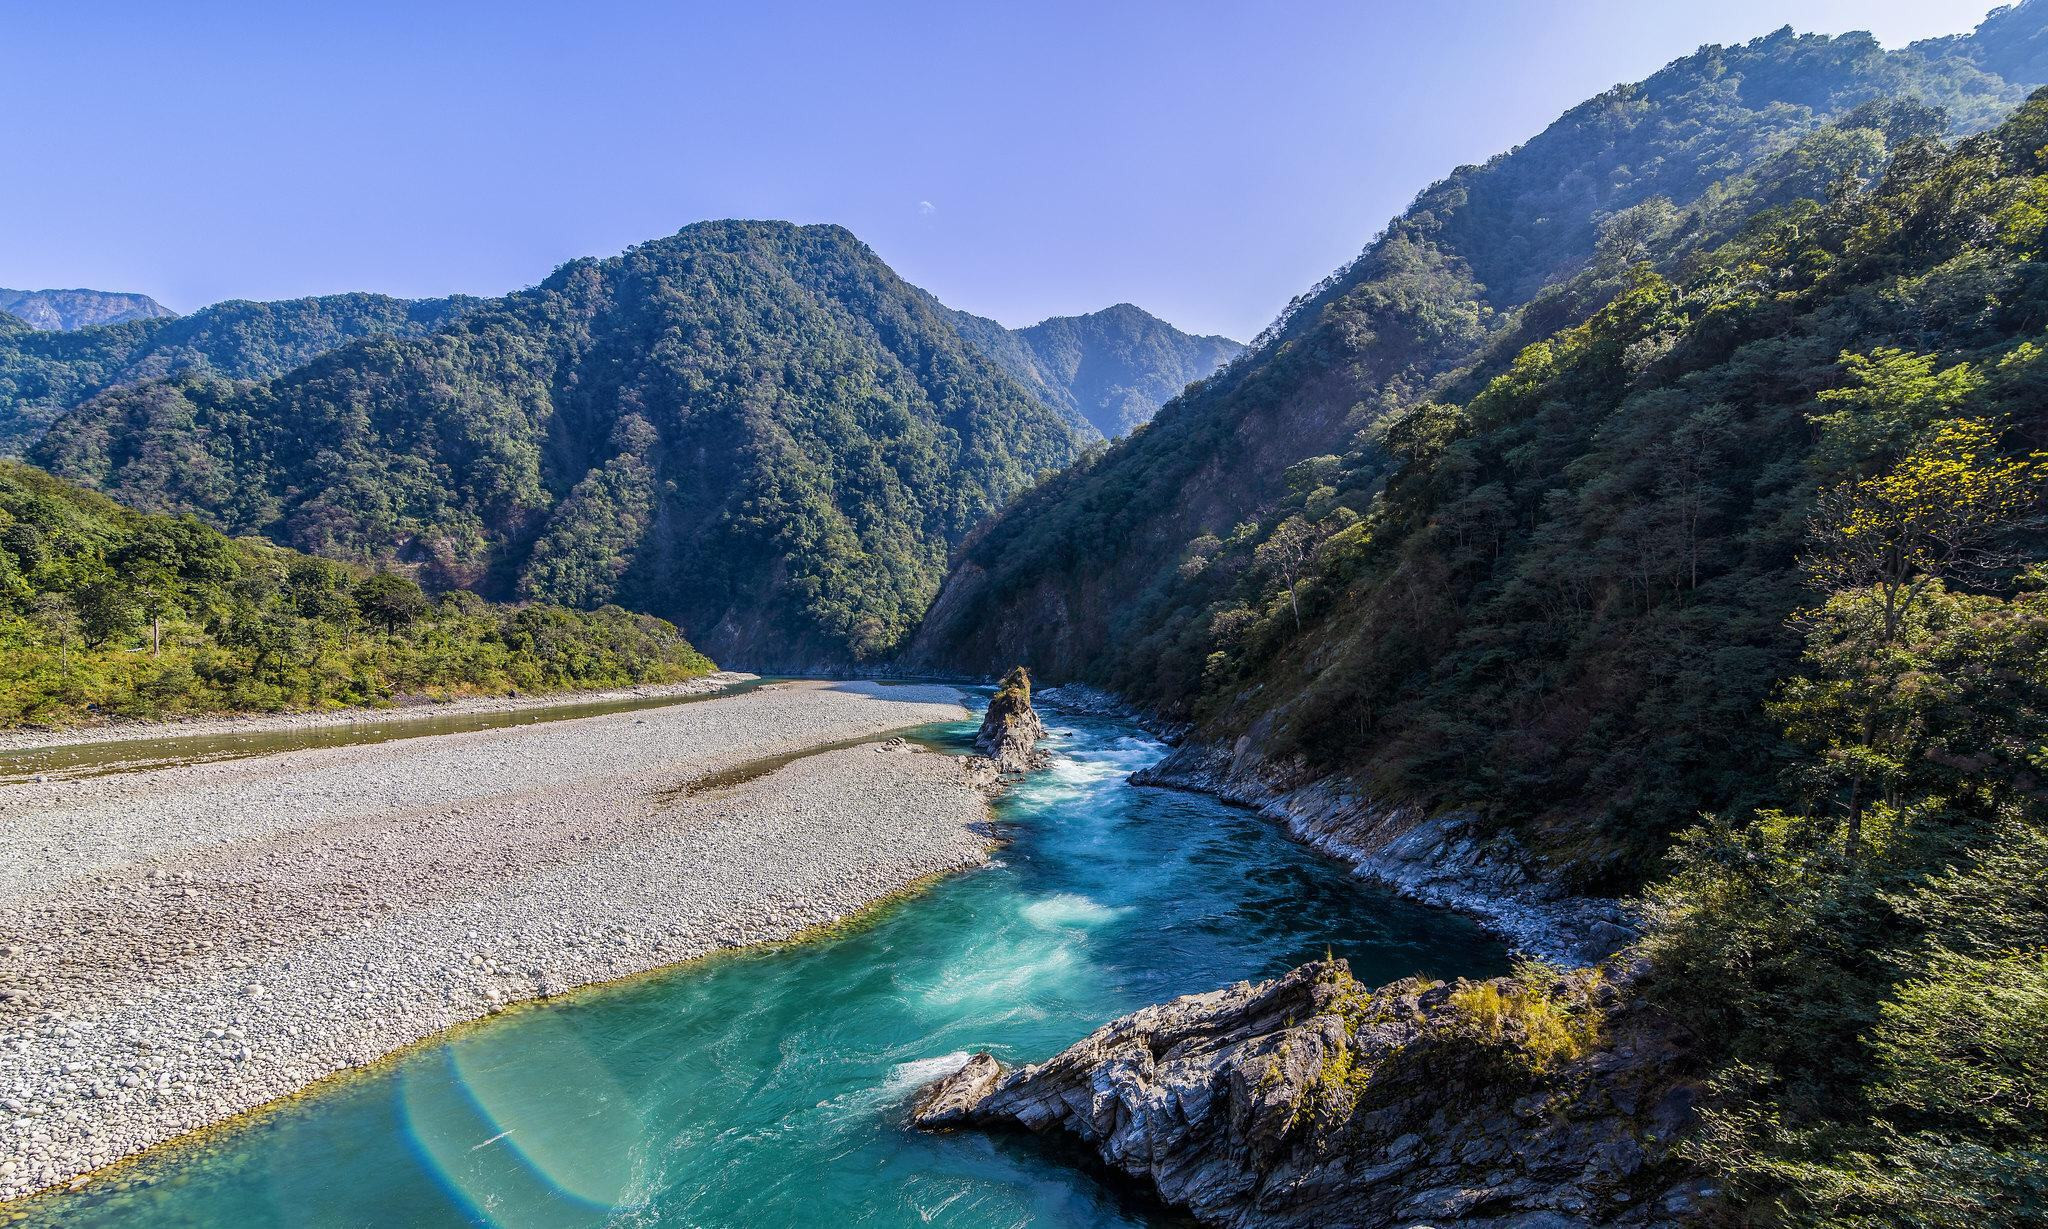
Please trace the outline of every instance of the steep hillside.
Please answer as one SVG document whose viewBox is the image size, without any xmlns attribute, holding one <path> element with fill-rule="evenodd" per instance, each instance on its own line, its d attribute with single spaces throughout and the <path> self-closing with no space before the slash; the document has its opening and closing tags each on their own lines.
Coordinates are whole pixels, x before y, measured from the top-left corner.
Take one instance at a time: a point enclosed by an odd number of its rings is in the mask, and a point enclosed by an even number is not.
<svg viewBox="0 0 2048 1229">
<path fill-rule="evenodd" d="M 994 321 L 955 310 L 952 317 L 961 334 L 1039 398 L 1109 439 L 1128 434 L 1194 381 L 1205 378 L 1244 350 L 1242 344 L 1223 337 L 1189 335 L 1127 302 L 1082 316 L 1054 317 L 1023 329 L 1008 329 Z"/>
<path fill-rule="evenodd" d="M 1584 272 L 1620 268 L 1675 225 L 1679 209 L 1769 204 L 1721 197 L 1744 169 L 1761 166 L 1849 110 L 1885 97 L 1914 97 L 1945 108 L 1957 127 L 1980 126 L 2018 101 L 2023 90 L 1986 70 L 1988 63 L 2032 63 L 2015 52 L 2048 25 L 2048 7 L 2035 1 L 1989 22 L 1978 35 L 1887 53 L 1868 35 L 1800 36 L 1786 30 L 1738 47 L 1705 47 L 1638 84 L 1620 86 L 1575 108 L 1523 146 L 1433 185 L 1355 261 L 1300 298 L 1244 357 L 1163 408 L 1145 430 L 1013 505 L 969 543 L 905 658 L 914 664 L 994 673 L 1023 660 L 1049 678 L 1106 683 L 1171 716 L 1192 714 L 1215 638 L 1197 616 L 1209 600 L 1191 584 L 1189 553 L 1269 518 L 1295 484 L 1315 478 L 1300 463 L 1350 452 L 1359 433 L 1505 339 L 1535 337 L 1584 316 L 1618 281 L 1541 295 Z M 1802 169 L 1823 195 L 1835 179 L 1854 179 L 1883 158 L 1884 122 L 1869 123 L 1851 137 L 1810 146 Z"/>
<path fill-rule="evenodd" d="M 1905 143 L 1875 194 L 1771 209 L 1731 242 L 1688 262 L 1676 284 L 1639 266 L 1627 288 L 1585 323 L 1530 343 L 1496 376 L 1447 384 L 1444 397 L 1383 420 L 1368 445 L 1308 466 L 1294 492 L 1239 541 L 1202 544 L 1185 556 L 1190 591 L 1207 599 L 1177 634 L 1205 637 L 1195 711 L 1214 745 L 1256 728 L 1264 773 L 1305 779 L 1337 774 L 1362 784 L 1379 805 L 1466 809 L 1517 833 L 1591 888 L 1632 888 L 1654 869 L 1671 831 L 1701 813 L 1773 799 L 1781 722 L 1765 705 L 1801 649 L 1788 620 L 1814 599 L 1800 566 L 1819 492 L 1866 464 L 1863 450 L 1827 433 L 1842 415 L 1920 415 L 1965 409 L 2011 421 L 2020 450 L 2048 445 L 2031 351 L 2015 351 L 2048 320 L 2031 239 L 1986 241 L 2012 231 L 2032 189 L 2006 158 L 2011 132 L 1942 160 L 1926 145 Z"/>
<path fill-rule="evenodd" d="M 223 535 L 188 518 L 141 514 L 26 465 L 0 460 L 0 728 L 97 720 L 375 704 L 401 697 L 518 693 L 684 680 L 713 668 L 669 623 L 613 607 L 587 613 L 542 605 L 498 608 L 463 593 L 432 602 L 410 581 Z"/>
<path fill-rule="evenodd" d="M 771 223 L 705 222 L 609 259 L 571 262 L 533 289 L 488 302 L 420 339 L 366 339 L 256 386 L 189 378 L 110 392 L 63 419 L 35 449 L 37 461 L 146 508 L 194 511 L 235 532 L 255 532 L 324 555 L 413 566 L 428 583 L 591 606 L 613 601 L 675 619 L 714 655 L 743 664 L 790 665 L 869 659 L 896 646 L 935 593 L 948 553 L 972 524 L 1077 450 L 1073 431 L 962 340 L 947 319 L 842 228 Z"/>
<path fill-rule="evenodd" d="M 24 451 L 56 417 L 108 388 L 171 375 L 213 375 L 233 381 L 277 376 L 349 341 L 368 336 L 417 336 L 449 320 L 478 301 L 464 297 L 409 301 L 366 293 L 272 302 L 227 301 L 184 316 L 137 319 L 62 332 L 44 332 L 0 326 L 0 456 Z"/>
<path fill-rule="evenodd" d="M 2024 0 L 1993 10 L 1973 33 L 1924 40 L 1906 49 L 1906 54 L 1920 56 L 1933 65 L 1958 62 L 1976 70 L 2014 82 L 2048 81 L 2048 33 L 2043 32 L 2038 6 Z M 1961 78 L 1967 71 L 1959 68 L 1947 70 Z"/>
<path fill-rule="evenodd" d="M 2048 91 L 2039 92 L 2007 124 L 1952 149 L 1904 142 L 1871 189 L 1772 210 L 1668 279 L 1644 268 L 1591 319 L 1522 348 L 1502 372 L 1381 424 L 1393 471 L 1357 520 L 1340 511 L 1356 476 L 1344 459 L 1251 549 L 1239 594 L 1252 597 L 1208 676 L 1200 741 L 1212 772 L 1322 779 L 1331 821 L 1353 845 L 1415 813 L 1472 815 L 1478 844 L 1521 850 L 1594 888 L 1650 885 L 1640 994 L 1685 1022 L 1703 1114 L 1682 1152 L 1724 1193 L 1712 1223 L 1736 1225 L 2035 1225 L 2048 1205 L 2048 1109 L 2033 1092 L 2048 1067 L 2048 808 L 2041 771 L 2048 716 Z M 1206 571 L 1247 559 L 1226 548 L 1207 555 Z M 1250 732 L 1258 757 L 1219 752 Z M 1620 1049 L 1602 1060 L 1609 1070 L 1644 1060 Z"/>
<path fill-rule="evenodd" d="M 1660 225 L 1585 320 L 1544 331 L 1530 318 L 1429 400 L 1385 414 L 1350 451 L 1291 466 L 1288 495 L 1241 532 L 1190 544 L 1176 577 L 1196 599 L 1174 632 L 1203 648 L 1189 737 L 1149 779 L 1242 796 L 1405 888 L 1397 866 L 1470 877 L 1457 903 L 1506 922 L 1564 914 L 1557 887 L 1643 890 L 1641 908 L 1593 928 L 1614 961 L 1570 973 L 1532 963 L 1493 983 L 1397 983 L 1365 997 L 1331 965 L 1135 1012 L 1043 1064 L 1011 1071 L 982 1054 L 921 1101 L 922 1122 L 1063 1131 L 1211 1225 L 1439 1224 L 1902 1228 L 2039 1226 L 2048 1202 L 2048 786 L 2048 89 L 1996 129 L 1949 147 L 1912 133 L 1916 104 L 1869 108 Z M 1802 161 L 1850 146 L 1891 149 L 1879 175 L 1788 198 Z M 1774 202 L 1719 239 L 1728 201 Z"/>
<path fill-rule="evenodd" d="M 20 320 L 36 330 L 70 330 L 129 321 L 172 317 L 174 313 L 145 294 L 80 289 L 23 291 L 0 288 L 0 313 Z"/>
</svg>

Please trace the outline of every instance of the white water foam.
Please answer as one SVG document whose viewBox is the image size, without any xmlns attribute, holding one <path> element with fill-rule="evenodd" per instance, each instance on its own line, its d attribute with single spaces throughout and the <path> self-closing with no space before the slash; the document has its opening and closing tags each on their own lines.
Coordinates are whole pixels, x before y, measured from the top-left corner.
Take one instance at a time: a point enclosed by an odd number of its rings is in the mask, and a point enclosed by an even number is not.
<svg viewBox="0 0 2048 1229">
<path fill-rule="evenodd" d="M 1047 930 L 1094 927 L 1108 922 L 1128 911 L 1126 907 L 1106 906 L 1078 893 L 1060 893 L 1032 902 L 1021 909 L 1022 916 L 1034 925 Z"/>
<path fill-rule="evenodd" d="M 1028 998 L 1034 986 L 1068 976 L 1076 963 L 1075 953 L 1059 943 L 1058 944 L 1006 945 L 1000 957 L 968 959 L 957 964 L 943 976 L 940 982 L 923 993 L 924 1002 L 954 1009 L 969 1003 L 1014 1001 Z"/>
<path fill-rule="evenodd" d="M 882 1091 L 889 1100 L 898 1099 L 936 1080 L 954 1073 L 964 1068 L 971 1056 L 967 1051 L 957 1051 L 943 1055 L 901 1063 L 893 1067 L 883 1083 Z"/>
</svg>

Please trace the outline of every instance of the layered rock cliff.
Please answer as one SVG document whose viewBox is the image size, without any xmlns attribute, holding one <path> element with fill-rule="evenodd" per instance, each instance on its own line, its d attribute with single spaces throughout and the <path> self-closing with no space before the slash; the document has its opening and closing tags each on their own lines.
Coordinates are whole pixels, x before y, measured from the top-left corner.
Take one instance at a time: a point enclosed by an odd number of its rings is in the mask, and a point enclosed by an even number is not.
<svg viewBox="0 0 2048 1229">
<path fill-rule="evenodd" d="M 1567 1226 L 1666 1226 L 1691 1220 L 1713 1193 L 1674 1158 L 1671 1148 L 1692 1123 L 1695 1089 L 1685 1075 L 1686 1037 L 1674 1023 L 1632 1003 L 1623 966 L 1558 974 L 1533 966 L 1494 981 L 1445 983 L 1414 978 L 1366 991 L 1341 960 L 1307 964 L 1274 981 L 1181 998 L 1116 1020 L 1046 1063 L 1010 1070 L 985 1053 L 924 1093 L 915 1120 L 926 1129 L 1010 1128 L 1071 1134 L 1110 1164 L 1209 1225 L 1269 1229 L 1446 1225 L 1562 1229 Z"/>
</svg>

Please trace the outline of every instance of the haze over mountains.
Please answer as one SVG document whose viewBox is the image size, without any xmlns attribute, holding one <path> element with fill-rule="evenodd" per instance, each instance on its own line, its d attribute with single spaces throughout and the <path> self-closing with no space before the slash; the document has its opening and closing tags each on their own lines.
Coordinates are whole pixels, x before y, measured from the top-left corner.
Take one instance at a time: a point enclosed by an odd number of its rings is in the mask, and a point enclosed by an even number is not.
<svg viewBox="0 0 2048 1229">
<path fill-rule="evenodd" d="M 0 315 L 11 316 L 36 329 L 68 330 L 176 315 L 147 295 L 82 289 L 25 291 L 0 288 Z"/>
<path fill-rule="evenodd" d="M 56 417 L 108 388 L 173 375 L 210 375 L 229 380 L 259 379 L 281 374 L 356 338 L 381 335 L 416 336 L 450 319 L 478 300 L 461 297 L 409 301 L 373 294 L 348 294 L 273 302 L 227 301 L 181 317 L 168 313 L 53 331 L 29 327 L 0 315 L 0 455 L 18 454 Z"/>
<path fill-rule="evenodd" d="M 1243 344 L 1221 336 L 1191 336 L 1126 302 L 1087 315 L 1050 318 L 1022 329 L 1009 329 L 992 320 L 955 310 L 950 314 L 961 334 L 1039 398 L 1078 417 L 1105 438 L 1121 437 L 1149 420 L 1159 407 L 1193 382 L 1209 375 L 1244 351 Z"/>
</svg>

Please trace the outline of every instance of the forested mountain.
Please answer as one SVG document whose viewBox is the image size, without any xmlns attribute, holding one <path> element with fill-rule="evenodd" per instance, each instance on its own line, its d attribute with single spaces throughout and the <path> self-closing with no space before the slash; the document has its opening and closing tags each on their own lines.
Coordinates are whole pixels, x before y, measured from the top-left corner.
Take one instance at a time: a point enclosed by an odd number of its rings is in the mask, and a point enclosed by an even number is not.
<svg viewBox="0 0 2048 1229">
<path fill-rule="evenodd" d="M 1706 1115 L 1687 1151 L 1728 1189 L 1731 1221 L 1761 1225 L 2031 1225 L 2048 1212 L 2048 1107 L 2036 1096 L 2048 1059 L 2048 571 L 2048 90 L 2002 127 L 1946 152 L 1923 140 L 1901 144 L 1871 189 L 1778 207 L 1666 278 L 1639 265 L 1624 290 L 1587 321 L 1521 349 L 1501 373 L 1382 424 L 1393 473 L 1362 519 L 1325 529 L 1314 492 L 1257 554 L 1307 544 L 1289 599 L 1257 613 L 1213 675 L 1219 713 L 1265 725 L 1278 745 L 1400 795 L 1472 807 L 1574 865 L 1673 872 L 1650 890 L 1647 998 L 1685 1022 L 1709 1076 Z M 1668 863 L 1605 857 L 1671 844 Z M 1694 825 L 1666 843 L 1669 821 Z"/>
<path fill-rule="evenodd" d="M 611 607 L 588 613 L 544 605 L 500 608 L 461 592 L 431 601 L 413 581 L 224 535 L 191 519 L 141 514 L 20 463 L 0 460 L 0 728 L 81 720 L 375 704 L 401 696 L 449 697 L 676 681 L 705 674 L 712 666 L 665 621 Z"/>
<path fill-rule="evenodd" d="M 80 289 L 24 291 L 0 288 L 0 315 L 12 316 L 32 328 L 46 330 L 70 330 L 129 321 L 171 317 L 174 313 L 145 294 Z"/>
<path fill-rule="evenodd" d="M 1523 146 L 1429 187 L 1357 260 L 1299 298 L 1247 355 L 1163 408 L 1145 430 L 1016 502 L 972 538 L 906 656 L 915 665 L 994 672 L 1024 659 L 1054 678 L 1077 678 L 1112 686 L 1170 715 L 1190 716 L 1203 689 L 1204 662 L 1220 646 L 1205 614 L 1210 599 L 1186 560 L 1203 542 L 1257 533 L 1301 479 L 1300 462 L 1352 452 L 1361 433 L 1482 353 L 1581 319 L 1618 280 L 1572 280 L 1603 265 L 1612 271 L 1675 231 L 1681 211 L 1699 211 L 1694 241 L 1781 197 L 1820 192 L 1873 171 L 1886 155 L 1887 130 L 1914 123 L 1897 115 L 1820 133 L 1828 121 L 1883 98 L 1913 98 L 1941 108 L 1952 131 L 1980 127 L 2019 102 L 2025 90 L 1984 67 L 1996 63 L 2032 72 L 2030 52 L 2048 12 L 2036 2 L 1989 20 L 1977 34 L 1887 53 L 1869 35 L 1803 36 L 1784 30 L 1741 46 L 1704 48 L 1637 84 L 1620 86 L 1573 109 Z M 1747 184 L 1743 171 L 1776 164 L 1769 184 Z"/>
<path fill-rule="evenodd" d="M 1193 727 L 1156 776 L 1298 805 L 1336 845 L 1366 860 L 1408 831 L 1455 831 L 1467 847 L 1428 855 L 1469 866 L 1477 844 L 1543 892 L 1644 893 L 1644 940 L 1612 1000 L 1663 1012 L 1683 1041 L 1666 1054 L 1600 1053 L 1611 1069 L 1646 1063 L 1696 1092 L 1701 1113 L 1679 1155 L 1713 1174 L 1713 1223 L 1767 1226 L 2033 1225 L 2048 1213 L 2041 1078 L 2048 1072 L 2048 792 L 2042 789 L 2048 703 L 2048 90 L 1990 132 L 1947 144 L 2010 92 L 1986 72 L 2037 73 L 2048 4 L 1998 12 L 1977 34 L 1882 55 L 1867 40 L 1774 37 L 1697 56 L 1576 110 L 1529 146 L 1431 189 L 1359 262 L 1300 302 L 1253 354 L 1163 410 L 1147 430 L 1031 493 L 973 538 L 914 647 L 913 660 L 984 669 L 1013 660 L 1106 684 Z M 1486 1017 L 1499 1049 L 1527 1046 L 1569 1009 L 1548 987 Z M 1339 1145 L 1371 1112 L 1371 1072 L 1316 1128 Z"/>
<path fill-rule="evenodd" d="M 59 332 L 34 331 L 0 316 L 0 456 L 20 453 L 60 414 L 111 387 L 177 374 L 212 375 L 231 380 L 261 379 L 281 374 L 353 339 L 377 335 L 417 336 L 453 318 L 478 301 L 462 296 L 414 301 L 356 293 L 271 302 L 226 301 L 179 318 L 169 313 Z"/>
<path fill-rule="evenodd" d="M 1906 48 L 1900 55 L 1921 58 L 1940 73 L 1942 61 L 1960 62 L 1975 70 L 2013 82 L 2048 82 L 2048 33 L 2043 33 L 2041 16 L 2032 0 L 2024 0 L 1992 10 L 1974 32 L 1929 39 Z M 1956 79 L 1963 79 L 1967 70 L 1955 69 Z"/>
<path fill-rule="evenodd" d="M 431 585 L 592 606 L 611 601 L 673 618 L 717 657 L 756 664 L 862 661 L 892 649 L 929 604 L 950 550 L 976 521 L 1078 450 L 1074 431 L 960 338 L 947 317 L 842 228 L 761 222 L 703 223 L 609 259 L 570 262 L 536 288 L 487 302 L 421 338 L 360 340 L 279 378 L 251 385 L 197 377 L 154 382 L 101 395 L 58 423 L 33 452 L 38 461 L 144 508 L 195 512 L 235 532 L 255 532 L 322 555 L 412 567 Z"/>
<path fill-rule="evenodd" d="M 1225 337 L 1190 335 L 1125 302 L 1087 315 L 1051 318 L 1025 328 L 1011 330 L 992 320 L 955 310 L 951 315 L 959 332 L 1035 395 L 1108 438 L 1123 436 L 1152 417 L 1158 407 L 1243 352 L 1242 344 Z"/>
<path fill-rule="evenodd" d="M 1150 660 L 1184 672 L 1184 695 L 1213 743 L 1257 726 L 1263 756 L 1297 774 L 1355 777 L 1385 801 L 1474 810 L 1545 851 L 1585 888 L 1638 887 L 1678 827 L 1700 813 L 1777 798 L 1771 764 L 1785 753 L 1781 718 L 1766 705 L 1801 653 L 1795 617 L 1814 602 L 1809 557 L 1823 493 L 1888 459 L 1931 420 L 1950 414 L 1984 420 L 2017 456 L 2048 445 L 2032 339 L 2048 321 L 2048 303 L 2029 233 L 2032 186 L 2010 145 L 2031 135 L 2018 125 L 1947 156 L 1927 139 L 1900 141 L 1875 190 L 1765 209 L 1725 243 L 1690 255 L 1661 275 L 1648 260 L 1617 270 L 1620 286 L 1589 319 L 1497 354 L 1437 386 L 1435 397 L 1381 418 L 1343 454 L 1309 458 L 1289 470 L 1290 491 L 1237 533 L 1193 541 L 1178 559 L 1182 592 L 1195 599 L 1166 622 L 1174 645 Z"/>
</svg>

